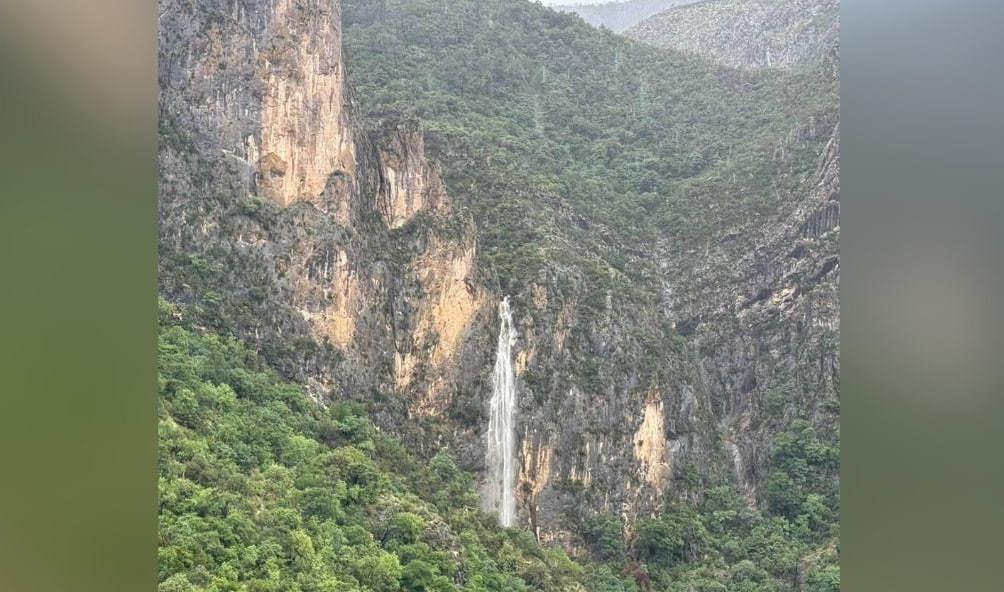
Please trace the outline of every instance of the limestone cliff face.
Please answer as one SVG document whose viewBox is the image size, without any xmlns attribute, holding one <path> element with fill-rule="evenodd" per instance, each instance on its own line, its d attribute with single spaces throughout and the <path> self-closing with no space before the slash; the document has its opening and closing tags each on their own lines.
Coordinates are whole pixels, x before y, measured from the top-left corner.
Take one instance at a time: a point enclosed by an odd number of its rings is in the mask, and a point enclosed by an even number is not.
<svg viewBox="0 0 1004 592">
<path fill-rule="evenodd" d="M 305 282 L 306 289 L 313 286 L 319 289 L 320 293 L 315 301 L 321 303 L 316 309 L 307 308 L 301 309 L 301 313 L 310 325 L 316 338 L 321 341 L 326 340 L 340 348 L 345 349 L 353 343 L 356 330 L 356 320 L 359 316 L 363 305 L 362 297 L 365 292 L 358 269 L 354 268 L 346 250 L 342 248 L 324 251 L 324 269 L 313 282 Z"/>
<path fill-rule="evenodd" d="M 353 117 L 342 55 L 340 5 L 329 0 L 206 0 L 180 3 L 162 0 L 160 33 L 161 131 L 161 293 L 177 302 L 191 304 L 189 313 L 223 321 L 259 348 L 290 377 L 304 382 L 319 400 L 342 397 L 369 399 L 376 390 L 403 402 L 405 407 L 383 417 L 387 426 L 399 425 L 409 414 L 438 414 L 449 404 L 469 330 L 489 299 L 476 274 L 476 238 L 473 223 L 452 211 L 438 167 L 427 159 L 420 124 L 405 120 L 380 122 L 368 127 Z M 425 216 L 421 228 L 403 228 L 420 213 Z"/>
<path fill-rule="evenodd" d="M 337 3 L 317 1 L 276 0 L 270 9 L 270 23 L 257 57 L 257 71 L 263 79 L 264 94 L 261 106 L 260 143 L 256 144 L 254 135 L 247 138 L 249 162 L 256 163 L 260 190 L 282 206 L 301 199 L 314 200 L 320 196 L 333 173 L 352 178 L 355 167 L 354 141 L 345 106 L 344 67 L 341 56 L 340 19 Z"/>
<path fill-rule="evenodd" d="M 322 195 L 334 175 L 351 186 L 356 166 L 354 130 L 348 118 L 344 64 L 342 58 L 339 4 L 323 0 L 264 0 L 251 2 L 213 0 L 196 3 L 161 2 L 161 119 L 184 119 L 192 140 L 205 155 L 228 157 L 239 168 L 247 192 L 264 196 L 284 207 L 301 200 L 322 203 Z M 331 204 L 346 216 L 346 187 L 340 187 Z"/>
<path fill-rule="evenodd" d="M 424 138 L 416 122 L 405 122 L 384 129 L 377 139 L 380 178 L 377 196 L 377 206 L 389 227 L 400 228 L 422 210 L 436 210 L 446 207 L 445 189 L 438 168 L 425 158 Z"/>
<path fill-rule="evenodd" d="M 669 447 L 665 435 L 665 416 L 663 406 L 657 394 L 655 392 L 646 403 L 643 421 L 634 435 L 635 445 L 634 452 L 635 458 L 644 468 L 646 481 L 649 485 L 658 489 L 663 489 L 671 476 L 672 468 L 672 451 Z"/>
<path fill-rule="evenodd" d="M 478 284 L 475 272 L 476 246 L 473 241 L 457 244 L 433 239 L 421 255 L 412 263 L 410 272 L 420 285 L 420 298 L 415 305 L 412 326 L 398 339 L 394 360 L 395 383 L 399 393 L 413 392 L 411 413 L 426 416 L 444 416 L 453 403 L 451 392 L 459 378 L 459 356 L 469 332 L 475 323 L 484 324 L 487 320 L 487 313 L 495 309 L 486 290 Z"/>
</svg>

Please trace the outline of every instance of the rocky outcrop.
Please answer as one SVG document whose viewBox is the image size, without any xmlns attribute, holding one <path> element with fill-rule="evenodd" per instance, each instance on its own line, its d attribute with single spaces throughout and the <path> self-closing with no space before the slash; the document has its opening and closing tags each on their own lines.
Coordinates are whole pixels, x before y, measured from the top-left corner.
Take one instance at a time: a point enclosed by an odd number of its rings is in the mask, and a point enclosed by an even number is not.
<svg viewBox="0 0 1004 592">
<path fill-rule="evenodd" d="M 448 391 L 457 380 L 460 352 L 472 324 L 490 309 L 488 292 L 477 283 L 475 272 L 476 246 L 473 241 L 458 245 L 434 240 L 412 264 L 411 272 L 421 286 L 410 330 L 399 339 L 394 361 L 394 374 L 398 392 L 407 393 L 410 387 L 415 386 L 415 403 L 412 407 L 412 413 L 425 416 L 442 416 L 453 403 Z M 424 382 L 421 386 L 415 385 L 420 379 Z"/>
<path fill-rule="evenodd" d="M 634 451 L 635 458 L 641 465 L 644 471 L 645 479 L 649 486 L 662 490 L 666 486 L 671 475 L 672 467 L 672 456 L 668 441 L 666 437 L 663 405 L 657 393 L 653 393 L 646 402 L 643 422 L 634 435 L 635 444 Z"/>
<path fill-rule="evenodd" d="M 303 200 L 319 203 L 331 177 L 341 177 L 350 185 L 355 173 L 355 138 L 348 116 L 342 55 L 339 4 L 318 0 L 282 0 L 251 2 L 218 0 L 195 3 L 161 2 L 161 120 L 184 120 L 190 138 L 204 155 L 228 157 L 240 170 L 247 193 L 259 194 L 284 207 Z M 346 197 L 343 190 L 334 199 Z"/>
<path fill-rule="evenodd" d="M 731 67 L 752 69 L 773 68 L 792 70 L 820 62 L 839 41 L 839 0 L 706 0 L 702 2 L 673 8 L 642 21 L 625 31 L 626 35 L 646 43 L 702 56 Z"/>
<path fill-rule="evenodd" d="M 258 164 L 258 182 L 260 191 L 281 205 L 288 205 L 298 200 L 316 200 L 324 190 L 330 177 L 335 174 L 352 177 L 355 169 L 354 141 L 345 103 L 345 78 L 340 45 L 340 17 L 337 3 L 314 1 L 276 0 L 272 5 L 267 31 L 257 46 L 256 72 L 263 80 L 263 94 L 260 109 L 260 133 L 257 144 L 254 135 L 246 137 L 248 162 Z"/>
<path fill-rule="evenodd" d="M 377 147 L 380 178 L 377 193 L 377 206 L 385 221 L 392 228 L 400 228 L 422 210 L 435 210 L 447 207 L 446 193 L 438 167 L 425 158 L 424 138 L 417 122 L 400 122 L 386 128 L 377 135 L 375 141 Z"/>
<path fill-rule="evenodd" d="M 356 320 L 360 313 L 362 291 L 357 271 L 352 268 L 346 250 L 338 249 L 332 254 L 329 250 L 325 254 L 324 271 L 319 279 L 322 292 L 321 302 L 325 302 L 324 308 L 317 312 L 307 309 L 301 311 L 304 317 L 310 324 L 319 341 L 327 340 L 340 348 L 345 349 L 351 345 L 355 334 Z"/>
</svg>

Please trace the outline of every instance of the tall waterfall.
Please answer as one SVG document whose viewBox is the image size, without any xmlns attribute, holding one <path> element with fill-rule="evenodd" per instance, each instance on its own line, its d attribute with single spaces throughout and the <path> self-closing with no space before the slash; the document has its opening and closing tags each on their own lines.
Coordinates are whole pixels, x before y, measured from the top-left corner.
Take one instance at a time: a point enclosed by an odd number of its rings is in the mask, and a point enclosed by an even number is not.
<svg viewBox="0 0 1004 592">
<path fill-rule="evenodd" d="M 515 434 L 514 417 L 516 405 L 516 388 L 512 359 L 512 348 L 517 339 L 507 296 L 499 305 L 500 329 L 495 364 L 492 377 L 493 391 L 491 400 L 486 459 L 488 480 L 485 501 L 488 510 L 497 510 L 500 525 L 507 527 L 512 525 L 515 517 Z"/>
</svg>

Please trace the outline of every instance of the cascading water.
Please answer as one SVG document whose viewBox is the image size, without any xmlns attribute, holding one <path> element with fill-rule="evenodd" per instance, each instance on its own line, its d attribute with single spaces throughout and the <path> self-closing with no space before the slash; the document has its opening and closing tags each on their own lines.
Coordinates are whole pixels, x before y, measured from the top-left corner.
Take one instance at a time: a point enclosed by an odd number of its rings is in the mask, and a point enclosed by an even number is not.
<svg viewBox="0 0 1004 592">
<path fill-rule="evenodd" d="M 490 403 L 490 418 L 487 439 L 486 467 L 488 477 L 485 504 L 488 510 L 497 510 L 500 525 L 507 527 L 512 526 L 515 515 L 515 441 L 514 417 L 516 405 L 516 386 L 511 354 L 516 338 L 508 296 L 499 305 L 500 329 L 495 364 L 492 377 L 493 391 Z"/>
</svg>

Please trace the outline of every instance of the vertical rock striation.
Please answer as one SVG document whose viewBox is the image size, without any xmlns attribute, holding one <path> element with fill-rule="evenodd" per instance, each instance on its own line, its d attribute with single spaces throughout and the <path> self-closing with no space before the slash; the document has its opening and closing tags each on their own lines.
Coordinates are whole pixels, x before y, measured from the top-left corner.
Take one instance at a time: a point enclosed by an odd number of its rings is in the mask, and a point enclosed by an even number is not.
<svg viewBox="0 0 1004 592">
<path fill-rule="evenodd" d="M 317 398 L 348 397 L 369 400 L 376 391 L 395 398 L 387 406 L 398 410 L 383 417 L 386 427 L 403 426 L 409 415 L 440 415 L 450 404 L 461 367 L 482 367 L 490 354 L 463 354 L 488 299 L 475 270 L 476 238 L 473 222 L 452 210 L 438 167 L 427 159 L 421 125 L 406 119 L 365 124 L 353 115 L 342 50 L 340 2 L 328 0 L 160 0 L 160 42 L 161 292 L 179 304 L 190 304 L 189 313 L 226 325 L 265 353 L 288 377 L 304 382 Z M 423 214 L 422 226 L 405 231 L 403 226 Z M 402 412 L 394 400 L 407 402 Z"/>
<path fill-rule="evenodd" d="M 342 57 L 339 4 L 323 0 L 275 0 L 270 9 L 269 24 L 256 59 L 257 71 L 262 78 L 264 91 L 260 111 L 260 136 L 248 135 L 248 161 L 256 164 L 260 191 L 281 205 L 286 206 L 298 200 L 316 201 L 324 190 L 330 177 L 336 174 L 352 178 L 355 170 L 355 145 L 345 103 L 345 77 Z"/>
<path fill-rule="evenodd" d="M 434 210 L 446 206 L 445 191 L 438 168 L 425 158 L 424 137 L 416 122 L 401 122 L 384 128 L 377 137 L 378 157 L 380 178 L 377 193 L 377 206 L 388 226 L 398 229 L 423 210 Z"/>
</svg>

